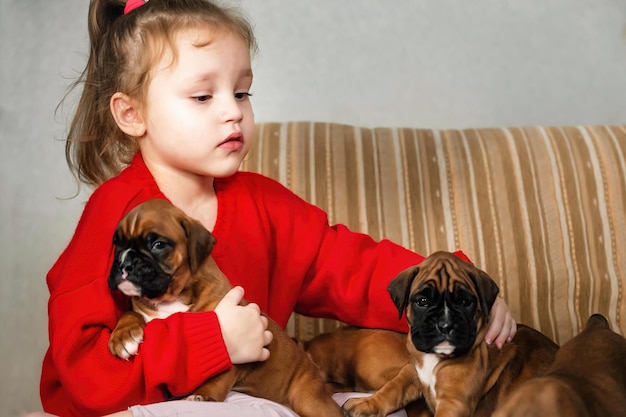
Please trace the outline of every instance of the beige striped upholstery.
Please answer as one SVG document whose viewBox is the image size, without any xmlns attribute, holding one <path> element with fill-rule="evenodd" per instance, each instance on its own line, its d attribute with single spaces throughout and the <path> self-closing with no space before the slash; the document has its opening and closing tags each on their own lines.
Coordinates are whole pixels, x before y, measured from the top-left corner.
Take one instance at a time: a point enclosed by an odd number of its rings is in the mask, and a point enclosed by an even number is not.
<svg viewBox="0 0 626 417">
<path fill-rule="evenodd" d="M 427 130 L 384 128 L 372 129 L 334 124 L 301 122 L 258 124 L 255 147 L 241 169 L 256 171 L 277 179 L 305 199 L 327 210 L 331 223 L 339 222 L 379 239 L 385 237 L 423 254 L 439 250 L 464 250 L 476 263 L 498 281 L 501 291 L 517 320 L 534 326 L 561 343 L 576 334 L 591 313 L 598 312 L 607 316 L 615 329 L 623 335 L 626 331 L 626 126 L 444 130 Z M 290 323 L 292 334 L 304 339 L 335 326 L 330 322 L 299 317 Z"/>
</svg>

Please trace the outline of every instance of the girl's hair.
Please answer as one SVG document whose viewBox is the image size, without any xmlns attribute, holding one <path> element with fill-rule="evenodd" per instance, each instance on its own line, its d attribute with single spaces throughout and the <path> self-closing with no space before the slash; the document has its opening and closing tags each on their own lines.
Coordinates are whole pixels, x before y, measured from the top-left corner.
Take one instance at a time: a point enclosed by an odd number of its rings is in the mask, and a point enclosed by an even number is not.
<svg viewBox="0 0 626 417">
<path fill-rule="evenodd" d="M 169 47 L 176 60 L 175 36 L 180 30 L 208 27 L 213 30 L 225 30 L 238 35 L 246 42 L 252 55 L 256 52 L 256 42 L 251 25 L 236 10 L 219 6 L 207 0 L 152 0 L 124 15 L 125 0 L 91 0 L 88 21 L 90 50 L 87 64 L 80 77 L 70 86 L 70 91 L 82 84 L 83 90 L 74 116 L 70 125 L 65 149 L 66 159 L 71 171 L 84 183 L 95 186 L 118 174 L 123 167 L 129 163 L 138 148 L 135 140 L 122 132 L 118 127 L 110 111 L 110 100 L 114 93 L 122 92 L 142 103 L 150 80 L 150 70 L 162 57 Z"/>
</svg>

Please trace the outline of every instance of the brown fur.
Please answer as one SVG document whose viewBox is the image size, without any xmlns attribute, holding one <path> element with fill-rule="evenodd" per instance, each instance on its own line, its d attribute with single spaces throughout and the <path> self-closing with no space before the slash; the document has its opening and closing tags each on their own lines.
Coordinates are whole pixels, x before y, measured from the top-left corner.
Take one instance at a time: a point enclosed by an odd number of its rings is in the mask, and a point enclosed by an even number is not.
<svg viewBox="0 0 626 417">
<path fill-rule="evenodd" d="M 363 350 L 364 340 L 372 337 L 368 331 L 355 331 L 344 345 L 334 338 L 342 339 L 345 334 L 344 330 L 312 341 L 307 345 L 313 358 L 320 366 L 325 374 L 341 382 L 356 380 L 363 386 L 380 386 L 380 365 L 372 367 L 372 372 L 359 364 L 369 362 L 359 357 L 376 351 L 381 352 L 372 363 L 398 358 L 398 362 L 388 368 L 394 370 L 404 363 L 396 375 L 388 380 L 372 397 L 349 400 L 343 407 L 352 416 L 383 416 L 423 397 L 436 416 L 489 416 L 506 395 L 520 383 L 547 370 L 558 348 L 550 339 L 533 329 L 520 325 L 516 337 L 501 350 L 484 342 L 490 309 L 498 291 L 495 282 L 483 271 L 447 252 L 437 252 L 416 267 L 405 270 L 389 286 L 390 293 L 400 312 L 405 312 L 410 327 L 416 320 L 410 301 L 411 297 L 427 285 L 431 286 L 441 292 L 446 289 L 452 292 L 462 288 L 472 293 L 478 302 L 472 320 L 477 330 L 473 344 L 467 353 L 458 356 L 423 352 L 416 349 L 410 334 L 404 337 L 405 343 L 403 347 L 399 346 L 397 333 L 380 331 L 375 348 L 368 346 L 367 350 Z M 433 375 L 420 378 L 417 369 L 427 368 L 434 358 L 438 361 L 431 372 L 424 370 L 424 374 Z M 348 351 L 337 358 L 339 346 Z M 343 358 L 347 360 L 347 364 L 336 363 Z"/>
<path fill-rule="evenodd" d="M 594 417 L 598 416 L 609 417 L 626 416 L 626 339 L 610 330 L 606 319 L 600 315 L 592 315 L 581 333 L 563 345 L 557 354 L 554 362 L 547 373 L 543 376 L 532 379 L 521 385 L 493 415 L 495 417 Z"/>
<path fill-rule="evenodd" d="M 159 303 L 179 301 L 191 307 L 189 311 L 193 312 L 213 310 L 222 297 L 231 289 L 231 285 L 216 265 L 212 257 L 208 256 L 213 244 L 213 238 L 203 226 L 166 201 L 150 200 L 134 209 L 119 223 L 118 232 L 127 237 L 145 237 L 149 231 L 176 241 L 176 247 L 167 259 L 161 260 L 160 266 L 171 275 L 171 283 L 166 293 L 157 300 L 146 300 L 140 297 L 133 297 L 133 310 L 123 314 L 110 338 L 110 350 L 119 356 L 119 352 L 124 349 L 125 343 L 142 337 L 145 321 L 138 311 L 156 316 Z M 269 346 L 270 356 L 266 361 L 234 366 L 228 371 L 211 378 L 194 392 L 194 398 L 206 400 L 223 401 L 229 391 L 233 390 L 268 399 L 287 406 L 303 417 L 332 416 L 343 416 L 341 409 L 331 397 L 317 368 L 304 351 L 274 322 L 269 317 L 269 329 L 273 334 L 273 339 Z"/>
<path fill-rule="evenodd" d="M 337 392 L 346 391 L 371 392 L 379 389 L 396 376 L 405 365 L 411 363 L 411 358 L 406 348 L 407 334 L 375 329 L 364 329 L 353 327 L 343 327 L 335 331 L 319 335 L 312 340 L 304 344 L 304 347 L 322 371 L 324 377 L 330 385 L 332 390 Z M 409 417 L 428 417 L 433 415 L 422 398 L 407 404 L 405 408 Z"/>
</svg>

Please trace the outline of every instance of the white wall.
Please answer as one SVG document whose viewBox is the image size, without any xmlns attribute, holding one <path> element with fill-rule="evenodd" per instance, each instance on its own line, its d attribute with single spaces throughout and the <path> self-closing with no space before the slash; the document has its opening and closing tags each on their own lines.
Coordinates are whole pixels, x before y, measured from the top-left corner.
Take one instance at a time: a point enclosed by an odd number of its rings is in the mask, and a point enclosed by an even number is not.
<svg viewBox="0 0 626 417">
<path fill-rule="evenodd" d="M 574 0 L 382 1 L 377 0 L 343 1 L 324 0 L 318 1 L 243 1 L 256 24 L 261 47 L 255 75 L 254 102 L 258 120 L 311 119 L 361 124 L 369 126 L 398 125 L 421 127 L 476 127 L 504 125 L 618 123 L 626 120 L 626 36 L 624 31 L 626 4 L 623 0 Z"/>
<path fill-rule="evenodd" d="M 440 0 L 371 0 L 349 1 L 325 0 L 244 0 L 240 2 L 256 26 L 261 51 L 255 63 L 254 103 L 257 121 L 309 120 L 332 121 L 372 126 L 469 127 L 508 125 L 626 123 L 626 3 L 622 0 L 486 0 L 462 1 Z M 86 47 L 86 0 L 0 0 L 0 235 L 1 249 L 0 310 L 0 415 L 9 416 L 39 408 L 38 385 L 41 358 L 47 345 L 45 274 L 71 236 L 87 193 L 66 201 L 75 190 L 64 160 L 62 137 L 72 107 L 53 113 L 71 79 L 82 69 Z"/>
</svg>

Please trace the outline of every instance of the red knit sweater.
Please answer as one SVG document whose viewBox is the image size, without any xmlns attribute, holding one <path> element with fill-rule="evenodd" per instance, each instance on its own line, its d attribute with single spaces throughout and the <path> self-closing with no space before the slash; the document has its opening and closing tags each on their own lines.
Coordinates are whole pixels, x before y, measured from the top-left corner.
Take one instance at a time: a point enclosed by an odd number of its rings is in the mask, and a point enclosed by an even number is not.
<svg viewBox="0 0 626 417">
<path fill-rule="evenodd" d="M 95 190 L 87 203 L 72 240 L 48 274 L 49 300 L 49 331 L 50 345 L 44 360 L 41 381 L 41 398 L 45 411 L 64 416 L 94 416 L 121 410 L 132 405 L 162 401 L 173 396 L 186 395 L 209 377 L 232 367 L 215 313 L 177 313 L 163 320 L 153 320 L 145 327 L 145 337 L 137 356 L 128 361 L 112 357 L 107 347 L 109 336 L 118 318 L 129 306 L 128 300 L 118 292 L 109 290 L 106 283 L 114 252 L 111 242 L 114 230 L 122 217 L 135 206 L 151 198 L 164 198 L 139 154 L 127 169 Z M 349 231 L 344 225 L 329 226 L 325 212 L 304 201 L 275 181 L 257 174 L 241 172 L 227 178 L 215 180 L 218 202 L 218 216 L 213 232 L 218 241 L 212 253 L 218 265 L 234 285 L 244 286 L 246 299 L 256 302 L 263 310 L 283 327 L 294 310 L 311 316 L 335 318 L 354 325 L 406 330 L 386 290 L 388 283 L 402 270 L 421 261 L 423 257 L 386 240 L 376 243 L 366 235 Z"/>
</svg>

